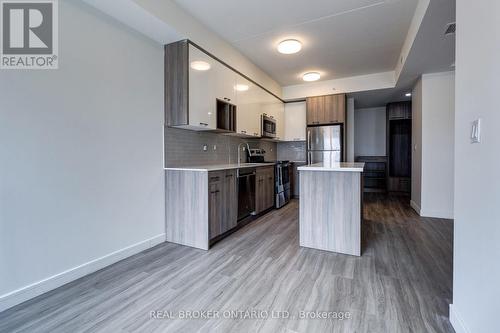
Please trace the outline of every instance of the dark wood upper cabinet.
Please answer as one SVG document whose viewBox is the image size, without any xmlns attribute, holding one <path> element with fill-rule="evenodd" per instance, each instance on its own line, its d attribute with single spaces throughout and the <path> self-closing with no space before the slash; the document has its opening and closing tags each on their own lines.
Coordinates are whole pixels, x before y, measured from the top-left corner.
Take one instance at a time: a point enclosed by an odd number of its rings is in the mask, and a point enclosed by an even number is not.
<svg viewBox="0 0 500 333">
<path fill-rule="evenodd" d="M 394 103 L 389 103 L 386 108 L 387 108 L 388 119 L 390 120 L 403 119 L 411 119 L 412 117 L 411 106 L 411 102 L 396 102 Z"/>
<path fill-rule="evenodd" d="M 310 97 L 306 98 L 307 116 L 307 125 L 316 125 L 339 124 L 345 122 L 346 102 L 346 98 L 345 94 L 339 94 L 335 95 L 331 95 Z"/>
</svg>

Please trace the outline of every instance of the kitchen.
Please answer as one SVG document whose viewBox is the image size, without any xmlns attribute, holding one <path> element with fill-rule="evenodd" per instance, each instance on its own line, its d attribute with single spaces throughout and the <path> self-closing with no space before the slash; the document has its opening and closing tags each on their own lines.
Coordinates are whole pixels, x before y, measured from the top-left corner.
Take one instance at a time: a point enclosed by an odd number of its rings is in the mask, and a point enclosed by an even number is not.
<svg viewBox="0 0 500 333">
<path fill-rule="evenodd" d="M 226 141 L 221 144 L 202 144 L 202 154 L 216 155 L 217 164 L 178 164 L 182 158 L 173 157 L 174 162 L 166 161 L 166 219 L 167 241 L 208 250 L 210 246 L 257 217 L 274 208 L 279 209 L 289 202 L 293 193 L 300 193 L 300 172 L 306 163 L 319 168 L 319 163 L 324 163 L 326 168 L 336 167 L 341 173 L 343 168 L 350 171 L 351 164 L 342 164 L 345 154 L 346 94 L 310 97 L 303 101 L 293 101 L 291 113 L 283 100 L 192 42 L 185 40 L 165 46 L 165 105 L 166 133 L 165 142 L 169 142 L 171 127 L 192 131 L 215 133 L 211 141 Z M 307 142 L 307 155 L 301 160 L 275 160 L 280 143 L 290 140 L 294 142 Z M 165 143 L 165 156 L 172 158 L 171 144 Z M 189 150 L 176 148 L 179 155 L 189 154 Z M 361 236 L 358 231 L 354 241 L 360 246 Z M 361 217 L 352 223 L 359 225 L 357 230 L 361 229 Z M 220 149 L 225 150 L 224 158 L 217 154 Z M 358 162 L 357 166 L 362 173 L 363 164 Z M 355 210 L 360 212 L 361 203 L 359 201 Z M 336 216 L 335 220 L 344 221 L 343 216 Z M 358 179 L 357 191 L 362 190 Z M 359 249 L 351 254 L 360 255 Z M 312 242 L 308 247 L 316 247 Z M 284 44 L 292 42 L 288 39 Z"/>
<path fill-rule="evenodd" d="M 0 69 L 2 159 L 1 186 L 2 248 L 0 295 L 0 331 L 78 332 L 82 331 L 283 332 L 454 332 L 468 285 L 454 276 L 464 276 L 464 267 L 454 264 L 464 251 L 454 251 L 456 237 L 464 247 L 463 225 L 453 224 L 455 216 L 464 221 L 464 185 L 465 151 L 488 145 L 488 135 L 481 143 L 481 128 L 487 132 L 492 121 L 464 118 L 465 99 L 477 98 L 464 94 L 464 70 L 480 66 L 479 61 L 464 65 L 463 45 L 455 86 L 455 1 L 398 0 L 394 1 L 359 0 L 262 2 L 181 0 L 65 1 L 48 0 L 58 12 L 53 28 L 59 67 L 42 71 Z M 186 318 L 179 314 L 205 312 L 218 314 L 231 313 L 236 317 Z M 258 318 L 241 318 L 238 313 L 262 313 Z M 28 7 L 13 9 L 12 18 Z M 170 318 L 159 318 L 155 313 L 168 313 Z"/>
</svg>

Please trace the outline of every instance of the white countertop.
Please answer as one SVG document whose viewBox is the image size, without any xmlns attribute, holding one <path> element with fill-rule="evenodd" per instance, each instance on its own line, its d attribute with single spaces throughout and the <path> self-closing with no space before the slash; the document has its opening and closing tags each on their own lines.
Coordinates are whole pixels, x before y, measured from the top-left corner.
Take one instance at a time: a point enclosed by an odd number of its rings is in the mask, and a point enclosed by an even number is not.
<svg viewBox="0 0 500 333">
<path fill-rule="evenodd" d="M 205 172 L 225 170 L 245 168 L 271 166 L 277 163 L 246 163 L 236 164 L 238 163 L 230 164 L 208 165 L 198 166 L 176 167 L 168 167 L 164 168 L 165 170 L 186 171 L 198 171 Z"/>
<path fill-rule="evenodd" d="M 365 163 L 360 163 L 340 162 L 332 163 L 323 162 L 314 164 L 297 167 L 299 171 L 331 171 L 352 172 L 363 172 Z"/>
</svg>

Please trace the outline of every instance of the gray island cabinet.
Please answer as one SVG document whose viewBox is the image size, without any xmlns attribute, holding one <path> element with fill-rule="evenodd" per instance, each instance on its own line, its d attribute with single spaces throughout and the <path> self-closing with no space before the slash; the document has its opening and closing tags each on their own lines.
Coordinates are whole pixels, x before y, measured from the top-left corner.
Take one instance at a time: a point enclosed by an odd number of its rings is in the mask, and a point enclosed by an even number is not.
<svg viewBox="0 0 500 333">
<path fill-rule="evenodd" d="M 346 254 L 357 256 L 361 255 L 362 193 L 362 174 L 365 163 L 344 163 L 321 163 L 299 167 L 300 177 L 300 199 L 299 232 L 300 246 Z"/>
</svg>

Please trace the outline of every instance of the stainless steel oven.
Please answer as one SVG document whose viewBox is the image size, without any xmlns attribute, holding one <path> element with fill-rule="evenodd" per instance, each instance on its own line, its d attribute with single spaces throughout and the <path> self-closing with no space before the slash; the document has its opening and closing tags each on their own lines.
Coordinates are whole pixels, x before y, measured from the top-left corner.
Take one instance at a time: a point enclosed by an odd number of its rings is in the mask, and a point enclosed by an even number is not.
<svg viewBox="0 0 500 333">
<path fill-rule="evenodd" d="M 275 138 L 276 136 L 276 120 L 271 116 L 266 115 L 268 114 L 262 114 L 261 119 L 261 136 L 265 138 Z"/>
</svg>

